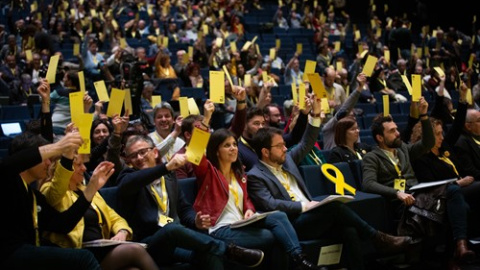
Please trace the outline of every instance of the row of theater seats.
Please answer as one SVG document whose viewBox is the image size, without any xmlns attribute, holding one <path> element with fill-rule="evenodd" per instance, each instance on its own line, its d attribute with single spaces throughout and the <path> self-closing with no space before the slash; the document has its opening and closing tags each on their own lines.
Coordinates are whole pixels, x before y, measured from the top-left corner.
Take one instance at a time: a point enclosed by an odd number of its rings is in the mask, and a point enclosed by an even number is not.
<svg viewBox="0 0 480 270">
<path fill-rule="evenodd" d="M 344 174 L 345 182 L 357 189 L 354 200 L 346 204 L 361 217 L 374 227 L 383 231 L 388 231 L 390 226 L 387 221 L 386 207 L 384 199 L 378 195 L 361 192 L 361 182 L 362 176 L 361 161 L 348 164 L 344 162 L 333 164 Z M 310 193 L 316 200 L 320 200 L 331 194 L 335 194 L 335 187 L 323 174 L 320 167 L 315 165 L 309 165 L 307 166 L 300 166 L 300 171 L 303 175 Z M 313 262 L 318 262 L 321 247 L 340 243 L 331 237 L 319 240 L 315 240 L 301 241 L 301 244 L 308 258 Z M 196 181 L 195 177 L 186 179 L 178 180 L 179 185 L 185 196 L 188 201 L 193 205 L 197 192 Z M 117 187 L 102 188 L 100 192 L 109 205 L 114 209 L 118 209 Z M 372 245 L 368 242 L 363 242 L 364 255 L 369 257 L 377 255 Z M 184 264 L 177 264 L 167 267 L 160 267 L 163 270 L 191 269 Z M 343 255 L 340 264 L 332 266 L 339 268 L 344 266 L 346 259 Z M 264 269 L 269 269 L 267 265 Z M 236 268 L 240 266 L 233 266 Z"/>
</svg>

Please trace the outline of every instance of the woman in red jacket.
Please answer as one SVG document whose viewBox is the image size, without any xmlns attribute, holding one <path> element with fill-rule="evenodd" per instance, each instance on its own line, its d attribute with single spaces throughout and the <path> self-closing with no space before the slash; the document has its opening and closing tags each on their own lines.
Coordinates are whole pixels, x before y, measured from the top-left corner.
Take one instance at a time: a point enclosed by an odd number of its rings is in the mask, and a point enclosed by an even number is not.
<svg viewBox="0 0 480 270">
<path fill-rule="evenodd" d="M 275 212 L 265 217 L 248 225 L 237 228 L 231 228 L 231 224 L 252 217 L 256 211 L 248 195 L 246 176 L 238 156 L 237 140 L 232 132 L 226 129 L 219 129 L 212 134 L 207 146 L 207 153 L 195 170 L 199 190 L 194 205 L 195 210 L 201 214 L 203 228 L 208 229 L 209 234 L 214 237 L 247 247 L 261 249 L 269 252 L 275 242 L 280 243 L 284 252 L 288 253 L 300 269 L 318 269 L 315 265 L 308 261 L 303 254 L 295 231 L 284 212 Z M 287 263 L 279 263 L 279 267 L 289 268 Z"/>
</svg>

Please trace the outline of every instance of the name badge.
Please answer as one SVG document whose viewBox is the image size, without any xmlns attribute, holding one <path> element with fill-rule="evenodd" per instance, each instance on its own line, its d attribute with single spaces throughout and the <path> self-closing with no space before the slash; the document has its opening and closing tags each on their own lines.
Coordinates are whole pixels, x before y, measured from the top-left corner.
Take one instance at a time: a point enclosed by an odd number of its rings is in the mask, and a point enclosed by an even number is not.
<svg viewBox="0 0 480 270">
<path fill-rule="evenodd" d="M 406 179 L 395 179 L 394 182 L 394 189 L 398 190 L 402 192 L 405 192 L 406 183 Z"/>
<path fill-rule="evenodd" d="M 164 215 L 160 215 L 159 218 L 159 220 L 158 225 L 162 227 L 163 227 L 168 224 L 173 222 L 173 219 L 169 217 Z"/>
</svg>

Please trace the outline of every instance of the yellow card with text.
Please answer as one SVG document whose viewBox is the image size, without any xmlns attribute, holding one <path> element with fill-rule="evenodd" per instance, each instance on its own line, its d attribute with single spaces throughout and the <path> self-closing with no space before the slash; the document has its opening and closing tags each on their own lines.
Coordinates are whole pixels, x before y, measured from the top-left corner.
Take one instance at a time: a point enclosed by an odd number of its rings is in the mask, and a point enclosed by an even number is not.
<svg viewBox="0 0 480 270">
<path fill-rule="evenodd" d="M 298 97 L 298 101 L 299 107 L 300 110 L 305 109 L 306 103 L 305 105 L 306 89 L 305 84 L 301 83 L 299 85 Z"/>
<path fill-rule="evenodd" d="M 188 98 L 186 97 L 179 97 L 179 99 L 180 115 L 184 118 L 186 118 L 189 114 L 188 102 Z"/>
<path fill-rule="evenodd" d="M 94 86 L 96 90 L 96 91 L 99 101 L 102 101 L 109 102 L 109 98 L 105 83 L 103 80 L 102 81 L 98 81 L 94 82 Z"/>
<path fill-rule="evenodd" d="M 440 77 L 445 76 L 445 74 L 442 68 L 440 67 L 434 67 L 434 70 L 438 73 Z"/>
<path fill-rule="evenodd" d="M 245 74 L 244 79 L 244 87 L 250 87 L 251 85 L 251 74 Z"/>
<path fill-rule="evenodd" d="M 83 139 L 83 143 L 78 150 L 79 155 L 80 154 L 90 154 L 91 144 L 90 136 L 93 119 L 93 114 L 82 114 L 80 117 L 80 124 L 77 125 L 80 135 Z"/>
<path fill-rule="evenodd" d="M 268 82 L 268 72 L 265 70 L 263 70 L 261 76 L 262 74 L 262 80 L 264 84 Z"/>
<path fill-rule="evenodd" d="M 301 43 L 297 43 L 296 46 L 296 53 L 300 55 L 301 53 L 302 55 L 303 48 L 303 44 Z"/>
<path fill-rule="evenodd" d="M 106 114 L 108 117 L 112 117 L 116 114 L 121 115 L 122 108 L 124 103 L 125 93 L 125 91 L 116 88 L 112 88 L 110 99 Z"/>
<path fill-rule="evenodd" d="M 154 107 L 162 102 L 162 99 L 160 95 L 152 95 L 152 99 L 151 97 L 152 101 L 151 102 L 152 108 L 156 108 Z"/>
<path fill-rule="evenodd" d="M 80 44 L 78 43 L 74 43 L 73 46 L 73 54 L 74 56 L 78 56 L 80 53 Z"/>
<path fill-rule="evenodd" d="M 124 89 L 125 93 L 124 106 L 125 110 L 128 110 L 130 116 L 131 115 L 133 114 L 133 109 L 131 97 L 131 93 L 130 89 Z"/>
<path fill-rule="evenodd" d="M 224 65 L 223 64 L 222 68 L 229 82 L 231 87 L 235 86 L 234 85 L 231 77 L 226 66 Z"/>
<path fill-rule="evenodd" d="M 369 55 L 363 69 L 363 73 L 368 77 L 371 77 L 375 67 L 378 60 L 378 58 L 374 56 L 370 55 Z"/>
<path fill-rule="evenodd" d="M 402 79 L 402 80 L 407 88 L 408 91 L 411 96 L 412 94 L 412 87 L 408 79 L 405 75 L 401 75 Z"/>
<path fill-rule="evenodd" d="M 412 74 L 412 101 L 419 101 L 421 96 L 422 96 L 422 88 L 421 75 L 416 74 Z"/>
<path fill-rule="evenodd" d="M 314 73 L 312 74 L 308 74 L 308 79 L 317 98 L 325 98 L 327 97 L 327 93 L 323 83 L 318 73 Z"/>
<path fill-rule="evenodd" d="M 316 61 L 308 60 L 306 60 L 304 71 L 303 79 L 306 80 L 308 74 L 312 74 L 315 73 L 315 69 L 317 64 Z"/>
<path fill-rule="evenodd" d="M 80 91 L 83 93 L 85 93 L 86 89 L 85 85 L 84 72 L 82 71 L 80 71 L 78 73 L 77 72 L 79 81 L 80 87 Z"/>
<path fill-rule="evenodd" d="M 224 104 L 225 100 L 225 75 L 223 71 L 209 71 L 210 85 L 210 99 L 215 103 L 217 103 Z"/>
<path fill-rule="evenodd" d="M 321 110 L 326 114 L 330 113 L 330 107 L 328 101 L 328 99 L 326 98 L 322 98 L 321 101 Z"/>
<path fill-rule="evenodd" d="M 57 54 L 52 56 L 51 55 L 48 68 L 46 76 L 46 80 L 47 79 L 49 84 L 54 84 L 56 80 L 56 73 L 59 60 L 59 55 Z"/>
<path fill-rule="evenodd" d="M 197 128 L 194 128 L 190 142 L 186 150 L 186 156 L 188 161 L 198 166 L 202 159 L 205 154 L 206 148 L 210 137 L 210 133 Z"/>
<path fill-rule="evenodd" d="M 73 122 L 77 127 L 81 124 L 81 117 L 84 113 L 84 109 L 83 100 L 84 94 L 80 92 L 73 92 L 69 94 L 70 110 L 72 123 Z"/>
<path fill-rule="evenodd" d="M 321 247 L 320 252 L 320 256 L 319 256 L 317 265 L 329 265 L 338 264 L 340 261 L 342 253 L 343 245 L 344 244 L 333 244 L 335 245 L 323 246 Z"/>
<path fill-rule="evenodd" d="M 296 103 L 297 105 L 298 99 L 298 94 L 296 84 L 295 82 L 292 82 L 291 87 L 292 95 L 292 99 L 295 105 Z"/>
<path fill-rule="evenodd" d="M 388 95 L 384 95 L 382 96 L 383 100 L 383 114 L 384 116 L 388 116 L 390 114 L 389 107 L 389 97 Z"/>
<path fill-rule="evenodd" d="M 194 98 L 188 98 L 188 109 L 190 114 L 195 115 L 200 115 L 200 112 L 198 107 L 196 103 Z"/>
</svg>

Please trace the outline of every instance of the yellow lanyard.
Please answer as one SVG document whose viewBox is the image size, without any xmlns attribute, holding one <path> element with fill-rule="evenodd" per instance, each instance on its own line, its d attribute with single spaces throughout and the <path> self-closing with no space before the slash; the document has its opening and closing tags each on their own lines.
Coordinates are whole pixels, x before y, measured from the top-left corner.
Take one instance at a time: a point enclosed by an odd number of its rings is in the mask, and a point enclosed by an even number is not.
<svg viewBox="0 0 480 270">
<path fill-rule="evenodd" d="M 281 183 L 287 191 L 287 192 L 292 200 L 292 201 L 296 201 L 296 199 L 295 194 L 291 191 L 290 186 L 288 175 L 284 170 L 282 170 L 282 174 L 284 178 L 283 181 L 281 178 L 280 181 Z"/>
<path fill-rule="evenodd" d="M 459 176 L 459 174 L 457 170 L 455 165 L 454 164 L 448 157 L 442 156 L 438 156 L 439 159 L 448 164 L 452 167 L 454 171 L 457 176 L 458 178 Z"/>
<path fill-rule="evenodd" d="M 356 151 L 354 151 L 360 161 L 361 159 L 362 161 L 362 157 L 360 153 Z M 395 166 L 396 166 L 396 165 L 395 164 Z"/>
<path fill-rule="evenodd" d="M 314 161 L 317 165 L 321 165 L 322 163 L 321 159 L 319 158 L 313 150 L 311 150 L 309 154 L 309 155 Z"/>
<path fill-rule="evenodd" d="M 240 212 L 241 213 L 243 213 L 242 208 L 239 203 L 239 194 L 237 185 L 237 181 L 235 176 L 233 172 L 232 172 L 230 177 L 229 190 L 231 194 L 232 194 L 237 208 Z"/>
<path fill-rule="evenodd" d="M 472 137 L 472 138 L 477 145 L 480 145 L 480 141 L 479 141 Z"/>
<path fill-rule="evenodd" d="M 399 178 L 402 178 L 402 176 L 400 168 L 399 168 L 397 163 L 393 162 L 395 161 L 393 160 L 388 156 L 387 156 L 391 162 L 394 166 L 394 167 L 397 172 Z"/>
<path fill-rule="evenodd" d="M 255 152 L 255 151 L 243 137 L 242 135 L 240 138 L 240 139 L 242 143 L 253 151 Z"/>
<path fill-rule="evenodd" d="M 35 244 L 36 246 L 40 246 L 40 241 L 38 223 L 38 214 L 36 197 L 33 191 L 32 192 L 33 204 L 32 215 L 33 225 L 35 232 Z M 26 189 L 27 193 L 29 192 L 29 188 L 28 185 L 22 177 L 22 179 L 23 183 Z"/>
<path fill-rule="evenodd" d="M 377 79 L 386 89 L 387 87 L 385 80 L 378 78 Z"/>
<path fill-rule="evenodd" d="M 161 198 L 156 189 L 153 185 L 150 186 L 152 191 L 152 193 L 155 198 L 160 209 L 163 213 L 166 213 L 167 209 L 167 201 L 168 199 L 165 184 L 165 180 L 163 176 L 162 175 L 160 182 L 161 182 L 161 186 L 162 198 Z"/>
</svg>

